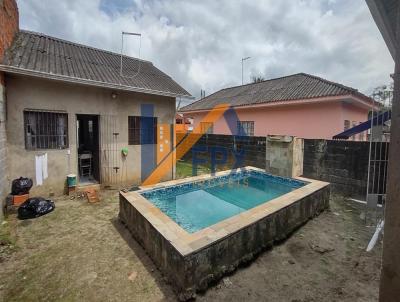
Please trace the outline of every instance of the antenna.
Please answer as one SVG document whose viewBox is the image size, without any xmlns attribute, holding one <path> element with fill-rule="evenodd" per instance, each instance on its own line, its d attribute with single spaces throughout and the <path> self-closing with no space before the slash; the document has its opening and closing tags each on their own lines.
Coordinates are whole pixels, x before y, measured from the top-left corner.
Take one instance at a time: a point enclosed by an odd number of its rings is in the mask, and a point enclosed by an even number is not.
<svg viewBox="0 0 400 302">
<path fill-rule="evenodd" d="M 178 105 L 177 106 L 177 110 L 179 110 L 181 105 L 182 97 L 179 97 Z"/>
<path fill-rule="evenodd" d="M 244 83 L 243 78 L 243 65 L 244 61 L 245 61 L 251 58 L 252 57 L 247 56 L 249 57 L 246 57 L 242 58 L 241 62 L 242 72 L 242 85 L 244 84 L 243 81 Z"/>
<path fill-rule="evenodd" d="M 121 34 L 121 48 L 120 67 L 120 76 L 124 76 L 123 73 L 123 55 L 124 39 L 124 35 L 136 36 L 139 37 L 139 55 L 138 57 L 139 61 L 138 70 L 136 74 L 130 77 L 135 77 L 139 74 L 141 65 L 140 55 L 141 47 L 141 33 L 128 32 L 122 31 Z"/>
</svg>

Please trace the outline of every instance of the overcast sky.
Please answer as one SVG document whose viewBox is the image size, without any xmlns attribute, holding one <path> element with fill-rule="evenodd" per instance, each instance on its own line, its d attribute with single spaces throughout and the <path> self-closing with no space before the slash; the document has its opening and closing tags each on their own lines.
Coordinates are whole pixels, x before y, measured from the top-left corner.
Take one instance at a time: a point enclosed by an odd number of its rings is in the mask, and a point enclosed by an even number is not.
<svg viewBox="0 0 400 302">
<path fill-rule="evenodd" d="M 222 88 L 241 84 L 241 57 L 251 56 L 245 64 L 244 79 L 249 83 L 251 76 L 261 76 L 267 79 L 302 72 L 309 73 L 356 88 L 368 95 L 375 86 L 390 82 L 389 74 L 393 72 L 394 64 L 364 0 L 265 0 L 261 1 L 207 0 L 198 1 L 158 0 L 40 0 L 18 0 L 21 28 L 35 31 L 100 48 L 120 52 L 121 31 L 140 32 L 142 36 L 141 58 L 152 61 L 156 66 L 169 75 L 197 98 L 200 94 L 200 90 L 204 89 L 207 95 Z M 138 40 L 130 36 L 124 53 L 137 57 L 139 48 Z"/>
</svg>

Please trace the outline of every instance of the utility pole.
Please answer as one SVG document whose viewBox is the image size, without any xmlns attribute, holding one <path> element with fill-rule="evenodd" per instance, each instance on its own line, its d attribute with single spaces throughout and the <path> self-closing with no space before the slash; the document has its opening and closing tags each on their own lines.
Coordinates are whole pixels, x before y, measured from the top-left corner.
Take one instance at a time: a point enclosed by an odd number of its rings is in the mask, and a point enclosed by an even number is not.
<svg viewBox="0 0 400 302">
<path fill-rule="evenodd" d="M 246 57 L 241 59 L 242 69 L 242 86 L 244 84 L 243 75 L 244 61 L 245 61 L 251 58 L 252 57 Z"/>
</svg>

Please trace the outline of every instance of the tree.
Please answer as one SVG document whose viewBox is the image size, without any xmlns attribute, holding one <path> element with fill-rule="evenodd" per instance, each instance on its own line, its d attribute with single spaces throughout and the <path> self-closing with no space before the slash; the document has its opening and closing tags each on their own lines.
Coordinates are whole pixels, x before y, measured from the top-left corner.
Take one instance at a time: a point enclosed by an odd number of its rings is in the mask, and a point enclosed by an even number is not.
<svg viewBox="0 0 400 302">
<path fill-rule="evenodd" d="M 261 76 L 253 76 L 252 79 L 252 83 L 259 83 L 265 81 L 265 78 Z"/>
<path fill-rule="evenodd" d="M 393 92 L 394 84 L 393 81 L 391 84 L 387 85 L 382 85 L 375 88 L 374 87 L 372 94 L 369 96 L 372 98 L 377 102 L 381 104 L 382 104 L 383 107 L 390 107 L 393 96 Z"/>
</svg>

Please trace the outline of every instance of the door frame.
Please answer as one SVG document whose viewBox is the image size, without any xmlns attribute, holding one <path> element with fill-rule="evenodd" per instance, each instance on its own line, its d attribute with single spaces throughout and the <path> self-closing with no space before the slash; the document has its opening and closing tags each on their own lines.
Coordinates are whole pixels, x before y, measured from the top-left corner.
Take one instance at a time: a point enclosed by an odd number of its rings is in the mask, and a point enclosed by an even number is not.
<svg viewBox="0 0 400 302">
<path fill-rule="evenodd" d="M 78 186 L 80 183 L 80 179 L 79 158 L 79 116 L 91 116 L 96 118 L 97 120 L 97 129 L 96 133 L 97 137 L 97 154 L 98 168 L 97 166 L 98 179 L 94 179 L 97 181 L 97 184 L 101 184 L 102 177 L 101 176 L 101 147 L 100 149 L 101 144 L 100 140 L 101 136 L 100 121 L 100 115 L 98 114 L 82 113 L 76 113 L 75 116 L 75 134 L 76 142 L 75 151 L 77 162 L 76 160 L 77 178 L 77 182 Z"/>
</svg>

